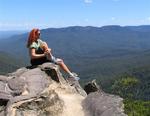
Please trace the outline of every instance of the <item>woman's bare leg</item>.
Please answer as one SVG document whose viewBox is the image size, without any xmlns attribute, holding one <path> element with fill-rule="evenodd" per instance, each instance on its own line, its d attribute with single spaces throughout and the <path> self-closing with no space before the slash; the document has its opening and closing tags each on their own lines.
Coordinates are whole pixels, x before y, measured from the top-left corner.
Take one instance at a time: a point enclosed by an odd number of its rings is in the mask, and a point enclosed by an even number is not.
<svg viewBox="0 0 150 116">
<path fill-rule="evenodd" d="M 71 72 L 64 62 L 63 61 L 62 59 L 58 59 L 57 65 L 58 64 L 66 73 L 70 74 Z"/>
<path fill-rule="evenodd" d="M 46 53 L 48 51 L 47 57 L 50 61 L 52 57 L 51 50 L 48 46 L 46 42 L 43 42 L 43 48 Z"/>
<path fill-rule="evenodd" d="M 64 71 L 70 75 L 70 76 L 75 78 L 75 80 L 79 80 L 81 78 L 77 77 L 77 74 L 73 74 L 66 65 L 63 61 L 64 60 L 58 58 L 53 61 L 55 62 L 64 70 Z M 44 42 L 44 44 L 45 50 L 49 50 L 49 52 L 48 56 L 49 60 L 53 60 L 53 55 L 51 53 L 51 48 L 50 50 L 46 42 Z M 57 61 L 55 61 L 55 60 L 56 60 Z"/>
</svg>

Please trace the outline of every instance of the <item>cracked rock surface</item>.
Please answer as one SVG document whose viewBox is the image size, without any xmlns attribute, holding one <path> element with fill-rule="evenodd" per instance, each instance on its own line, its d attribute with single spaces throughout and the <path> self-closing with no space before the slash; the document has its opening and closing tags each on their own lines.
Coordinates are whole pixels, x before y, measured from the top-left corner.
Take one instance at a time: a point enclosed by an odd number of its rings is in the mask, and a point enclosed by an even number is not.
<svg viewBox="0 0 150 116">
<path fill-rule="evenodd" d="M 74 82 L 70 82 L 62 76 L 62 74 L 59 69 L 59 66 L 51 63 L 45 63 L 36 67 L 24 67 L 19 69 L 12 73 L 8 74 L 8 76 L 0 75 L 0 116 L 126 116 L 123 112 L 123 106 L 122 99 L 118 96 L 107 94 L 103 92 L 96 89 L 98 91 L 89 91 L 92 93 L 85 94 L 87 93 L 83 90 L 78 81 Z"/>
</svg>

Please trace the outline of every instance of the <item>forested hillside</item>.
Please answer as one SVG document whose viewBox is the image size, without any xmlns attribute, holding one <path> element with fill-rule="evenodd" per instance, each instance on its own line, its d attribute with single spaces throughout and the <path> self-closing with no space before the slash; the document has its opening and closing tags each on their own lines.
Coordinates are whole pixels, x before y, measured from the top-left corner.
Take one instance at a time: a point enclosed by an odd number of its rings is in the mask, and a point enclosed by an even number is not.
<svg viewBox="0 0 150 116">
<path fill-rule="evenodd" d="M 108 87 L 112 81 L 110 80 L 125 72 L 128 72 L 128 70 L 138 67 L 144 66 L 149 64 L 150 54 L 150 25 L 140 26 L 123 26 L 113 26 L 93 27 L 89 26 L 85 27 L 77 26 L 62 28 L 50 28 L 41 30 L 41 36 L 42 40 L 46 41 L 51 49 L 54 56 L 62 58 L 69 67 L 74 71 L 81 75 L 81 83 L 83 78 L 84 82 L 90 80 L 93 78 L 97 78 L 100 84 L 101 81 L 103 87 Z M 26 62 L 26 65 L 29 65 L 29 60 L 28 49 L 26 48 L 26 44 L 28 36 L 28 33 L 24 33 L 24 34 L 12 36 L 12 37 L 2 40 L 0 40 L 0 50 L 8 53 L 19 58 L 23 59 L 24 62 Z"/>
<path fill-rule="evenodd" d="M 80 82 L 82 86 L 87 82 L 95 78 L 105 91 L 122 96 L 126 100 L 124 101 L 126 110 L 129 116 L 148 116 L 150 113 L 149 104 L 150 96 L 150 47 L 150 26 L 148 25 L 146 26 L 127 26 L 123 27 L 119 26 L 114 26 L 92 27 L 90 26 L 86 27 L 82 27 L 78 26 L 63 28 L 50 28 L 41 30 L 41 39 L 47 42 L 49 46 L 52 50 L 52 54 L 57 57 L 62 58 L 72 71 L 78 73 L 81 79 Z M 5 74 L 16 69 L 21 66 L 25 66 L 30 65 L 29 62 L 30 61 L 28 53 L 28 49 L 26 48 L 26 44 L 28 36 L 28 32 L 20 35 L 16 35 L 9 38 L 0 40 L 0 50 L 4 52 L 0 52 L 0 73 Z M 17 60 L 21 58 L 23 60 Z"/>
<path fill-rule="evenodd" d="M 114 80 L 112 85 L 109 91 L 111 93 L 119 95 L 124 98 L 125 110 L 126 113 L 130 116 L 149 116 L 150 112 L 150 64 L 148 67 L 148 65 L 146 66 L 137 68 L 132 70 L 127 73 L 123 74 L 119 77 L 115 79 Z"/>
<path fill-rule="evenodd" d="M 4 52 L 0 52 L 0 75 L 10 73 L 8 72 L 13 72 L 14 71 L 20 67 L 25 66 L 25 63 L 20 59 L 15 58 L 9 54 Z"/>
</svg>

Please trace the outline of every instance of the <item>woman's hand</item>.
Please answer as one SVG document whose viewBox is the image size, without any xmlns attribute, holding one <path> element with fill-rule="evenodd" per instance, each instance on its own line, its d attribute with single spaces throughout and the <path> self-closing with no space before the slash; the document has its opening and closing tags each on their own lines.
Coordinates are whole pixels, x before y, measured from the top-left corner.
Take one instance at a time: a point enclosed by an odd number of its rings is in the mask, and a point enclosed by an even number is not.
<svg viewBox="0 0 150 116">
<path fill-rule="evenodd" d="M 43 52 L 46 54 L 51 54 L 51 49 L 50 48 L 46 50 Z"/>
<path fill-rule="evenodd" d="M 44 52 L 44 53 L 48 60 L 51 60 L 52 56 L 50 51 L 48 50 Z"/>
<path fill-rule="evenodd" d="M 49 51 L 45 51 L 44 53 L 46 57 L 49 53 L 50 55 L 50 52 Z"/>
</svg>

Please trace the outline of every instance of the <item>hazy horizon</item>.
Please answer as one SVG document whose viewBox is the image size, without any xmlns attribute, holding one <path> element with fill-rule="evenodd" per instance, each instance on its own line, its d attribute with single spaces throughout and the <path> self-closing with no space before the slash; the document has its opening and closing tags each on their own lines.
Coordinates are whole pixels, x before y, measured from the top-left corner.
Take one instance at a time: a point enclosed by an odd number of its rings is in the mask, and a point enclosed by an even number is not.
<svg viewBox="0 0 150 116">
<path fill-rule="evenodd" d="M 150 26 L 150 24 L 148 25 L 123 25 L 125 26 L 119 25 L 109 25 L 97 26 L 93 26 L 89 25 L 85 26 L 75 25 L 71 26 L 57 27 L 51 27 L 39 28 L 40 30 L 47 29 L 59 29 L 63 28 L 76 27 L 94 27 L 99 28 L 107 26 L 118 26 L 122 27 L 135 26 L 135 27 L 142 26 Z M 0 30 L 0 32 L 30 32 L 31 30 L 32 29 L 36 27 L 34 27 L 30 29 L 18 29 L 4 30 Z M 38 28 L 38 27 L 37 26 L 37 28 Z"/>
</svg>

